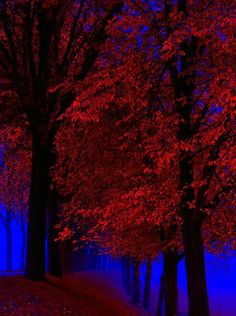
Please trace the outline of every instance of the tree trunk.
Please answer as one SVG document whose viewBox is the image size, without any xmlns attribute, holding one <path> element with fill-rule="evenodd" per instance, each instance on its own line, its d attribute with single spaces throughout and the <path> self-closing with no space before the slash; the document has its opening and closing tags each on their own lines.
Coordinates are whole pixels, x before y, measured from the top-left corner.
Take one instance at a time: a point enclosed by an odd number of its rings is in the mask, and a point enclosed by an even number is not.
<svg viewBox="0 0 236 316">
<path fill-rule="evenodd" d="M 6 263 L 7 271 L 12 271 L 12 237 L 11 224 L 12 220 L 10 211 L 7 210 L 6 213 Z"/>
<path fill-rule="evenodd" d="M 178 259 L 178 255 L 176 250 L 169 250 L 164 252 L 164 290 L 165 312 L 165 316 L 176 316 L 178 312 Z"/>
<path fill-rule="evenodd" d="M 189 316 L 208 316 L 210 315 L 209 311 L 208 298 L 206 276 L 205 270 L 204 253 L 204 247 L 202 238 L 201 233 L 201 225 L 194 223 L 194 225 L 191 225 L 187 222 L 184 223 L 183 233 L 185 253 L 185 261 L 187 277 L 188 294 L 189 310 Z"/>
<path fill-rule="evenodd" d="M 149 309 L 150 301 L 151 286 L 152 270 L 152 260 L 149 258 L 148 257 L 146 268 L 145 278 L 144 289 L 143 306 L 143 308 L 147 310 Z"/>
<path fill-rule="evenodd" d="M 157 316 L 162 316 L 163 307 L 164 295 L 164 271 L 162 275 L 161 274 L 160 283 L 160 287 L 158 299 L 157 312 Z"/>
<path fill-rule="evenodd" d="M 97 253 L 96 249 L 95 249 L 91 247 L 91 248 L 88 249 L 88 269 L 91 270 L 96 270 L 97 266 L 96 264 L 97 260 Z"/>
<path fill-rule="evenodd" d="M 25 260 L 26 241 L 27 237 L 26 239 L 26 231 L 24 218 L 22 215 L 20 221 L 21 229 L 22 237 L 21 254 L 20 269 L 23 271 L 24 270 Z"/>
<path fill-rule="evenodd" d="M 122 284 L 125 289 L 126 289 L 126 259 L 127 258 L 123 257 L 121 259 L 121 267 L 122 271 L 121 269 L 122 277 Z"/>
<path fill-rule="evenodd" d="M 48 196 L 48 270 L 49 274 L 54 275 L 52 276 L 60 277 L 62 276 L 61 263 L 60 252 L 60 248 L 59 241 L 54 241 L 57 237 L 57 232 L 55 226 L 57 225 L 58 221 L 58 201 L 56 187 L 55 189 L 54 187 L 49 189 Z"/>
<path fill-rule="evenodd" d="M 192 159 L 189 157 L 189 153 L 184 152 L 181 154 L 180 167 L 180 187 L 183 191 L 181 205 L 182 203 L 181 212 L 184 220 L 182 229 L 184 248 L 188 290 L 188 294 L 189 316 L 210 316 L 209 308 L 206 278 L 204 256 L 204 246 L 202 238 L 201 229 L 203 217 L 203 214 L 198 206 L 191 210 L 189 205 L 192 204 L 195 198 L 195 193 L 192 184 L 194 180 L 194 171 Z M 190 135 L 189 129 L 189 125 L 183 126 L 180 130 L 183 136 Z M 198 199 L 195 204 L 199 203 Z"/>
<path fill-rule="evenodd" d="M 42 145 L 37 141 L 33 141 L 32 156 L 32 165 L 31 184 L 29 202 L 28 236 L 27 243 L 25 277 L 32 280 L 39 281 L 45 279 L 45 238 L 46 216 L 47 197 L 49 178 L 48 174 L 49 172 L 49 147 Z"/>
<path fill-rule="evenodd" d="M 124 260 L 124 286 L 128 294 L 132 293 L 131 292 L 131 263 L 129 258 L 127 257 L 125 257 Z"/>
<path fill-rule="evenodd" d="M 194 179 L 194 163 L 192 155 L 187 149 L 182 149 L 180 153 L 180 186 L 179 188 L 182 192 L 180 207 L 181 214 L 183 218 L 183 236 L 187 278 L 188 286 L 189 310 L 189 316 L 209 316 L 209 310 L 204 261 L 204 250 L 201 232 L 201 208 L 191 208 L 190 205 L 197 205 L 198 203 L 193 185 Z M 197 75 L 196 68 L 196 57 L 198 53 L 203 54 L 199 52 L 199 40 L 196 36 L 192 35 L 191 39 L 183 41 L 180 45 L 181 49 L 184 53 L 180 57 L 180 70 L 173 63 L 170 68 L 176 102 L 175 106 L 179 117 L 179 129 L 177 134 L 179 142 L 191 143 L 197 131 L 193 128 L 192 121 L 192 115 L 195 111 L 196 101 L 194 97 L 195 84 Z M 178 10 L 187 16 L 187 0 L 177 0 Z M 204 192 L 201 197 L 204 199 Z"/>
<path fill-rule="evenodd" d="M 137 304 L 140 303 L 140 262 L 137 260 L 134 261 L 133 277 L 132 294 L 132 302 L 133 304 Z"/>
<path fill-rule="evenodd" d="M 62 241 L 61 247 L 61 251 L 62 273 L 64 274 L 68 274 L 72 272 L 72 249 L 71 242 L 68 240 L 64 240 L 66 241 Z"/>
<path fill-rule="evenodd" d="M 180 165 L 180 179 L 181 187 L 187 189 L 183 189 L 182 204 L 182 212 L 184 221 L 182 230 L 184 247 L 186 272 L 187 276 L 188 294 L 189 316 L 209 316 L 209 309 L 207 287 L 204 257 L 204 246 L 201 233 L 202 217 L 203 215 L 198 208 L 191 209 L 188 205 L 193 202 L 195 197 L 193 189 L 191 185 L 193 181 L 193 165 L 187 154 L 185 154 L 185 158 L 182 158 Z"/>
</svg>

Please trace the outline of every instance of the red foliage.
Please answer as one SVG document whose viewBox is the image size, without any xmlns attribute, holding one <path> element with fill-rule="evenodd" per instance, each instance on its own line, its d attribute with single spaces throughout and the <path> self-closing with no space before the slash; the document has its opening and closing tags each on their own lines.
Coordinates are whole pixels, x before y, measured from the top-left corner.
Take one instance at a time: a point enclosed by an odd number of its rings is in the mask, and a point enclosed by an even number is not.
<svg viewBox="0 0 236 316">
<path fill-rule="evenodd" d="M 78 229 L 82 229 L 87 239 L 98 242 L 113 253 L 141 256 L 153 255 L 161 249 L 180 245 L 179 229 L 184 219 L 181 209 L 186 192 L 191 188 L 194 197 L 187 204 L 189 212 L 204 219 L 204 235 L 207 244 L 211 249 L 215 239 L 224 243 L 235 239 L 235 195 L 233 190 L 235 183 L 235 68 L 233 18 L 232 11 L 235 7 L 230 3 L 219 4 L 191 1 L 187 17 L 174 6 L 169 13 L 169 19 L 165 18 L 167 8 L 156 11 L 148 6 L 148 1 L 138 1 L 128 6 L 121 19 L 110 28 L 111 40 L 106 43 L 103 56 L 94 75 L 87 78 L 83 85 L 79 87 L 83 92 L 79 94 L 74 105 L 66 114 L 66 124 L 59 133 L 56 140 L 58 159 L 55 171 L 55 177 L 61 194 L 67 197 L 64 208 L 61 238 L 66 238 Z M 179 183 L 180 172 L 179 163 L 187 157 L 193 166 L 194 178 L 182 188 Z M 188 123 L 189 137 L 184 138 L 179 136 L 179 129 Z M 195 55 L 191 55 L 191 47 L 189 43 L 196 40 Z M 177 84 L 187 87 L 188 91 L 179 95 L 176 91 L 181 91 Z M 188 121 L 184 119 L 184 111 L 188 112 Z M 180 107 L 183 111 L 183 116 L 180 115 Z M 67 159 L 70 152 L 71 159 Z"/>
</svg>

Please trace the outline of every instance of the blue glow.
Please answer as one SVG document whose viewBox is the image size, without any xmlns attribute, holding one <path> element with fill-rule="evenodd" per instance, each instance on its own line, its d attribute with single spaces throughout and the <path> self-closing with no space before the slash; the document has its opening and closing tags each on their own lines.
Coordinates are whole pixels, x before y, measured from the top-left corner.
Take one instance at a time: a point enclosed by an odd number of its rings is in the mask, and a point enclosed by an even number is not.
<svg viewBox="0 0 236 316">
<path fill-rule="evenodd" d="M 18 223 L 13 219 L 11 223 L 12 239 L 12 269 L 15 270 L 20 270 L 21 255 L 22 239 L 22 235 L 21 230 Z M 6 270 L 6 249 L 7 251 L 6 245 L 7 239 L 6 230 L 4 226 L 0 220 L 0 241 L 1 251 L 0 270 Z M 4 216 L 5 212 L 4 206 L 0 206 L 0 211 L 3 216 Z"/>
<path fill-rule="evenodd" d="M 232 316 L 236 315 L 236 302 L 235 298 L 236 292 L 235 288 L 236 288 L 235 282 L 236 278 L 236 256 L 227 256 L 221 257 L 210 254 L 206 254 L 205 258 L 206 262 L 207 283 L 208 287 L 209 299 L 210 307 L 212 316 Z M 178 277 L 179 299 L 179 310 L 180 314 L 187 315 L 187 285 L 184 259 L 178 264 Z M 151 305 L 150 309 L 154 316 L 155 314 L 157 304 L 161 273 L 162 274 L 162 259 L 153 262 L 153 270 L 151 296 Z M 145 265 L 142 265 L 141 270 L 141 283 L 144 284 Z"/>
</svg>

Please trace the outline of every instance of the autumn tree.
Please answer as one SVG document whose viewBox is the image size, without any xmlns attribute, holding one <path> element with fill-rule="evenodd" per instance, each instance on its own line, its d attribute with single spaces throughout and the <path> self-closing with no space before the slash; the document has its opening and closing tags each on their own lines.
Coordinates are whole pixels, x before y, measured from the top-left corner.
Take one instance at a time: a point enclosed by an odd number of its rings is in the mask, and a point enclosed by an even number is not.
<svg viewBox="0 0 236 316">
<path fill-rule="evenodd" d="M 91 241 L 115 256 L 126 257 L 130 263 L 135 266 L 134 285 L 126 288 L 137 289 L 133 293 L 133 302 L 137 303 L 139 299 L 138 272 L 140 262 L 145 260 L 149 261 L 163 251 L 165 259 L 164 272 L 165 287 L 166 315 L 172 311 L 177 312 L 178 299 L 177 282 L 178 251 L 181 241 L 179 229 L 181 221 L 175 213 L 178 206 L 177 191 L 177 178 L 173 175 L 170 181 L 169 174 L 170 169 L 176 168 L 176 163 L 173 167 L 171 162 L 164 167 L 164 159 L 160 168 L 163 172 L 159 175 L 154 168 L 155 164 L 149 156 L 149 150 L 143 151 L 143 147 L 153 148 L 150 142 L 150 132 L 152 128 L 156 132 L 156 117 L 150 113 L 150 108 L 146 106 L 145 93 L 149 92 L 149 85 L 145 88 L 145 78 L 139 68 L 139 63 L 144 63 L 140 56 L 132 57 L 132 71 L 122 66 L 112 69 L 101 71 L 92 78 L 94 84 L 92 90 L 88 81 L 83 83 L 88 87 L 79 103 L 66 112 L 67 123 L 58 133 L 56 138 L 57 160 L 54 173 L 54 178 L 61 196 L 65 197 L 66 201 L 62 215 L 59 235 L 61 239 L 71 238 L 76 242 L 78 230 L 82 232 L 83 240 Z M 71 153 L 73 163 L 68 159 L 67 152 Z M 134 84 L 138 75 L 140 79 L 139 84 Z M 169 199 L 170 195 L 176 195 L 176 199 Z M 97 103 L 97 108 L 90 106 Z M 165 182 L 168 177 L 169 185 Z M 114 77 L 114 73 L 120 74 Z"/>
<path fill-rule="evenodd" d="M 233 159 L 231 148 L 235 142 L 235 92 L 234 88 L 235 74 L 233 70 L 235 66 L 234 45 L 234 32 L 233 28 L 234 20 L 235 4 L 231 2 L 222 3 L 199 1 L 161 1 L 158 6 L 153 6 L 152 1 L 131 1 L 134 9 L 142 15 L 151 18 L 147 28 L 156 40 L 158 46 L 157 53 L 158 58 L 148 61 L 153 65 L 152 69 L 157 69 L 156 78 L 151 71 L 149 77 L 151 86 L 158 89 L 152 89 L 152 103 L 160 105 L 155 107 L 155 113 L 157 129 L 151 131 L 148 149 L 149 154 L 156 162 L 156 173 L 161 175 L 165 169 L 166 161 L 169 166 L 169 172 L 171 178 L 166 175 L 164 187 L 173 187 L 171 177 L 176 177 L 178 186 L 174 195 L 170 195 L 175 201 L 179 201 L 172 218 L 181 218 L 183 222 L 183 235 L 188 283 L 189 315 L 209 315 L 204 258 L 204 244 L 202 234 L 202 223 L 216 211 L 216 206 L 232 194 L 233 182 L 233 164 L 229 162 L 222 169 L 222 156 L 227 147 L 227 154 Z"/>
<path fill-rule="evenodd" d="M 95 63 L 106 37 L 106 28 L 108 24 L 120 11 L 123 5 L 119 2 L 73 1 L 15 1 L 1 1 L 0 14 L 0 49 L 2 96 L 9 95 L 17 101 L 15 105 L 16 113 L 25 114 L 25 119 L 29 122 L 32 136 L 32 170 L 29 209 L 28 239 L 25 277 L 37 280 L 45 279 L 45 228 L 47 196 L 50 181 L 49 170 L 54 161 L 54 156 L 52 150 L 52 144 L 57 128 L 59 118 L 75 99 L 74 87 L 84 80 Z M 9 113 L 13 106 L 8 109 Z"/>
</svg>

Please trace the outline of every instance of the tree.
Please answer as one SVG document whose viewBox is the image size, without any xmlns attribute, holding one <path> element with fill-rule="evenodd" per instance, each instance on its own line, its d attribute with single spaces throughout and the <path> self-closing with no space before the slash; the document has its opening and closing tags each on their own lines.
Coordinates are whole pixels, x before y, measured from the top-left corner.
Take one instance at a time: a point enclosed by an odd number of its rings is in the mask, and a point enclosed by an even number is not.
<svg viewBox="0 0 236 316">
<path fill-rule="evenodd" d="M 95 102 L 102 107 L 91 122 L 91 116 L 81 115 L 81 105 L 77 106 L 79 111 L 72 116 L 68 113 L 68 120 L 77 117 L 78 122 L 74 120 L 74 128 L 70 122 L 59 131 L 56 140 L 56 147 L 60 152 L 55 168 L 54 177 L 60 194 L 67 199 L 62 216 L 60 239 L 72 238 L 77 242 L 77 230 L 82 231 L 85 240 L 95 243 L 104 248 L 115 256 L 130 258 L 129 262 L 133 262 L 136 268 L 135 279 L 136 288 L 138 289 L 138 266 L 140 261 L 155 257 L 162 249 L 170 264 L 165 264 L 165 279 L 166 289 L 176 288 L 172 296 L 173 291 L 165 291 L 166 306 L 172 306 L 172 310 L 177 310 L 177 266 L 178 258 L 176 248 L 180 242 L 177 237 L 177 220 L 173 234 L 171 212 L 175 211 L 178 201 L 169 200 L 169 194 L 176 191 L 176 178 L 172 177 L 171 188 L 160 185 L 167 176 L 170 166 L 166 166 L 166 174 L 162 174 L 163 179 L 158 179 L 150 166 L 151 162 L 143 151 L 144 138 L 140 135 L 150 138 L 148 131 L 154 122 L 150 118 L 148 121 L 146 111 L 141 110 L 137 116 L 136 108 L 133 109 L 133 103 L 130 104 L 120 99 L 121 87 L 113 83 L 103 75 L 98 84 L 93 85 L 95 92 L 88 89 L 88 102 Z M 139 104 L 139 95 L 134 94 L 134 104 Z M 139 300 L 137 289 L 133 298 L 134 303 Z M 71 153 L 73 163 L 68 159 L 67 152 Z M 172 269 L 171 262 L 176 266 L 176 271 Z M 84 95 L 83 104 L 87 102 L 86 95 Z M 169 278 L 173 270 L 175 278 Z M 158 200 L 159 193 L 162 194 L 162 199 Z M 77 143 L 72 142 L 73 139 L 77 139 Z M 109 70 L 109 76 L 114 77 Z M 132 101 L 132 95 L 127 99 Z M 170 313 L 167 308 L 166 316 Z M 97 82 L 95 77 L 92 82 Z M 128 77 L 127 82 L 132 82 Z M 172 300 L 170 305 L 168 300 Z"/>
<path fill-rule="evenodd" d="M 180 216 L 183 222 L 183 236 L 188 283 L 189 315 L 209 315 L 204 259 L 204 249 L 202 233 L 202 225 L 205 219 L 216 210 L 216 204 L 230 196 L 233 188 L 232 177 L 226 170 L 232 170 L 232 164 L 228 162 L 222 169 L 222 156 L 227 147 L 227 154 L 232 158 L 232 152 L 227 145 L 234 146 L 235 140 L 235 101 L 233 83 L 235 76 L 233 69 L 235 65 L 235 59 L 229 47 L 233 47 L 233 16 L 231 12 L 235 12 L 235 6 L 232 2 L 219 5 L 214 1 L 207 3 L 203 1 L 175 1 L 177 2 L 164 1 L 156 11 L 148 1 L 131 1 L 140 14 L 152 15 L 152 22 L 150 26 L 160 45 L 158 63 L 162 64 L 157 83 L 159 88 L 154 99 L 158 99 L 161 105 L 156 115 L 157 125 L 162 127 L 150 138 L 149 150 L 151 157 L 155 157 L 156 163 L 156 172 L 162 174 L 162 168 L 166 161 L 171 162 L 169 172 L 171 176 L 175 175 L 179 186 L 173 198 L 179 200 L 179 205 L 174 216 Z M 171 180 L 167 175 L 165 183 L 165 187 L 172 187 Z M 233 78 L 228 83 L 226 78 Z"/>
<path fill-rule="evenodd" d="M 84 80 L 96 61 L 102 46 L 106 39 L 106 28 L 108 24 L 121 10 L 122 6 L 120 2 L 101 3 L 90 1 L 46 1 L 16 1 L 9 0 L 1 2 L 0 14 L 1 40 L 0 50 L 1 72 L 1 80 L 3 84 L 2 95 L 8 94 L 18 101 L 14 105 L 19 113 L 26 114 L 26 119 L 30 125 L 32 140 L 32 168 L 29 210 L 28 238 L 25 276 L 31 279 L 40 280 L 45 278 L 45 230 L 47 195 L 50 180 L 48 176 L 50 167 L 54 160 L 51 156 L 54 136 L 57 130 L 58 120 L 65 111 L 74 101 L 76 97 L 74 87 Z"/>
<path fill-rule="evenodd" d="M 188 39 L 184 39 L 180 44 L 180 48 L 182 55 L 180 58 L 180 72 L 171 62 L 170 71 L 173 84 L 176 109 L 179 121 L 177 136 L 178 141 L 181 143 L 180 154 L 180 163 L 179 167 L 180 187 L 182 191 L 181 204 L 181 212 L 184 220 L 183 227 L 183 237 L 186 260 L 186 268 L 188 279 L 189 309 L 189 315 L 209 315 L 209 311 L 206 284 L 204 257 L 204 248 L 201 233 L 201 225 L 206 213 L 204 215 L 204 210 L 207 198 L 207 193 L 211 185 L 215 175 L 221 146 L 234 135 L 234 131 L 228 129 L 226 126 L 227 119 L 232 120 L 233 118 L 229 112 L 229 104 L 225 103 L 216 92 L 212 95 L 209 87 L 204 86 L 207 97 L 203 98 L 199 97 L 197 89 L 201 90 L 202 86 L 198 80 L 201 75 L 201 62 L 205 59 L 211 59 L 214 51 L 204 54 L 205 50 L 209 48 L 209 42 L 206 41 L 206 34 L 195 34 L 195 29 Z M 199 140 L 199 134 L 202 134 L 211 139 L 209 152 L 201 145 L 199 146 L 203 152 L 208 153 L 205 157 L 204 168 L 196 171 L 194 166 L 193 153 L 189 150 L 188 146 Z M 191 9 L 187 9 L 186 2 L 180 1 L 178 4 L 178 11 L 188 20 L 187 14 L 191 14 Z M 213 109 L 213 105 L 210 100 L 212 98 L 216 102 L 218 107 L 223 105 L 223 117 L 219 114 L 212 114 Z M 217 31 L 215 25 L 207 31 L 217 39 Z M 213 10 L 208 10 L 219 17 L 219 12 L 213 4 Z M 196 173 L 202 182 L 197 184 L 198 188 L 195 187 Z M 198 8 L 199 15 L 203 6 L 198 7 L 195 3 L 195 15 Z M 211 136 L 216 127 L 216 138 L 212 140 Z M 221 49 L 222 43 L 219 37 L 217 43 Z M 209 71 L 212 76 L 211 67 L 209 63 Z M 198 106 L 201 101 L 204 107 Z M 208 123 L 210 120 L 209 115 L 213 124 Z M 206 72 L 205 77 L 210 77 Z M 196 144 L 193 151 L 196 152 Z M 209 126 L 205 129 L 204 124 Z M 225 11 L 225 15 L 230 12 Z M 206 25 L 208 25 L 207 20 L 205 20 Z M 194 115 L 198 111 L 201 113 Z"/>
</svg>

